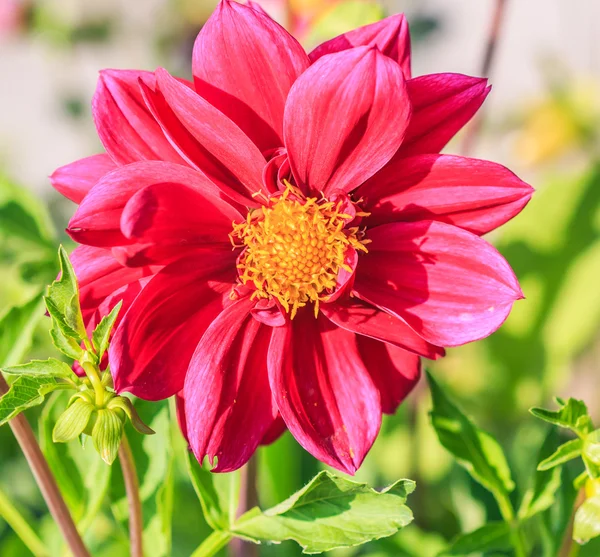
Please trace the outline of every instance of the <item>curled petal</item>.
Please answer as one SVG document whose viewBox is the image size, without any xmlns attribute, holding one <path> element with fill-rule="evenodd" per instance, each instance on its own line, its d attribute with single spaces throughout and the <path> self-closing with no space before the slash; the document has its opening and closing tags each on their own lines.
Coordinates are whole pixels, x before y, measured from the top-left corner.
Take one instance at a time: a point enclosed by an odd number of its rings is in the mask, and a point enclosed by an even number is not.
<svg viewBox="0 0 600 557">
<path fill-rule="evenodd" d="M 336 326 L 320 314 L 316 321 L 311 311 L 300 311 L 288 325 L 274 329 L 268 356 L 270 383 L 281 415 L 290 431 L 301 445 L 318 459 L 340 470 L 352 474 L 357 470 L 375 439 L 381 423 L 381 409 L 379 392 L 361 358 L 357 348 L 355 335 Z"/>
<path fill-rule="evenodd" d="M 203 333 L 215 318 L 229 302 L 229 294 L 236 279 L 234 255 L 229 252 L 206 249 L 193 252 L 188 256 L 164 267 L 145 287 L 131 306 L 117 330 L 109 350 L 109 359 L 114 380 L 115 388 L 118 392 L 128 391 L 136 396 L 149 400 L 160 400 L 169 397 L 182 390 L 189 362 Z"/>
<path fill-rule="evenodd" d="M 183 160 L 170 144 L 144 102 L 139 83 L 140 78 L 153 82 L 155 77 L 151 72 L 128 70 L 103 70 L 100 75 L 96 91 L 92 103 L 92 110 L 99 137 L 107 152 L 116 164 L 122 165 L 144 160 L 161 160 L 184 164 Z"/>
<path fill-rule="evenodd" d="M 311 62 L 314 62 L 324 55 L 345 50 L 359 46 L 375 46 L 382 53 L 396 61 L 402 69 L 406 80 L 411 78 L 411 51 L 409 27 L 404 14 L 397 14 L 371 24 L 360 27 L 338 36 L 317 46 L 309 55 Z"/>
<path fill-rule="evenodd" d="M 362 258 L 357 270 L 354 288 L 359 297 L 404 319 L 408 325 L 427 341 L 438 346 L 457 346 L 486 337 L 496 330 L 506 319 L 514 302 L 523 297 L 515 275 L 505 259 L 489 243 L 477 236 L 454 226 L 439 222 L 423 221 L 415 223 L 396 223 L 379 226 L 369 231 L 368 236 L 373 242 L 369 245 L 369 253 Z"/>
<path fill-rule="evenodd" d="M 404 221 L 437 220 L 449 223 L 480 235 L 495 229 L 517 215 L 529 201 L 533 193 L 532 188 L 503 166 L 487 161 L 448 155 L 419 155 L 410 158 L 394 160 L 360 188 L 357 194 L 362 199 L 361 207 L 372 214 L 365 219 L 365 224 L 370 227 L 392 222 Z"/>
<path fill-rule="evenodd" d="M 284 121 L 285 141 L 292 171 L 298 185 L 308 191 L 323 191 L 326 195 L 335 191 L 350 192 L 366 180 L 387 163 L 400 146 L 408 123 L 411 109 L 402 72 L 398 64 L 372 47 L 358 47 L 321 58 L 298 79 L 292 88 L 286 106 Z"/>
<path fill-rule="evenodd" d="M 357 344 L 363 361 L 380 393 L 383 413 L 393 414 L 399 406 L 417 384 L 421 375 L 421 364 L 418 356 L 402 349 L 364 336 L 357 336 Z"/>
<path fill-rule="evenodd" d="M 475 114 L 482 104 L 491 89 L 485 78 L 477 78 L 458 74 L 447 73 L 424 75 L 407 81 L 407 90 L 413 109 L 412 117 L 406 133 L 405 139 L 397 154 L 400 157 L 426 153 L 439 153 L 445 146 Z"/>
<path fill-rule="evenodd" d="M 271 329 L 255 320 L 249 313 L 254 302 L 247 297 L 234 302 L 217 317 L 206 331 L 190 363 L 184 389 L 186 404 L 186 419 L 189 442 L 196 457 L 201 463 L 207 454 L 212 461 L 216 456 L 218 460 L 214 472 L 226 472 L 234 470 L 244 465 L 267 434 L 273 434 L 271 429 L 277 416 L 277 410 L 270 391 L 266 362 Z"/>
<path fill-rule="evenodd" d="M 78 160 L 70 164 L 58 168 L 50 177 L 51 184 L 61 194 L 75 203 L 79 204 L 92 187 L 105 175 L 116 168 L 117 166 L 107 154 L 98 154 Z"/>
<path fill-rule="evenodd" d="M 229 0 L 223 0 L 203 27 L 194 45 L 192 69 L 197 92 L 240 126 L 262 151 L 282 145 L 282 124 L 285 102 L 290 88 L 299 75 L 309 66 L 309 59 L 301 46 L 291 35 L 264 13 Z"/>
</svg>

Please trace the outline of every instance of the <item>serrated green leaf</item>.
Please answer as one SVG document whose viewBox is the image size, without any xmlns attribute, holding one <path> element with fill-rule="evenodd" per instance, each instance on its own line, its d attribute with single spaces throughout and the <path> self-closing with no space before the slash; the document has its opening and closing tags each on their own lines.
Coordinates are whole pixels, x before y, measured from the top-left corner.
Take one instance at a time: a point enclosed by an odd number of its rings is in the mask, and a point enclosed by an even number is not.
<svg viewBox="0 0 600 557">
<path fill-rule="evenodd" d="M 586 500 L 575 513 L 573 531 L 573 539 L 581 544 L 585 544 L 591 539 L 600 535 L 600 494 Z"/>
<path fill-rule="evenodd" d="M 117 456 L 123 433 L 123 423 L 121 419 L 114 411 L 107 409 L 101 409 L 97 411 L 97 418 L 92 431 L 92 438 L 95 447 L 103 460 L 110 465 L 113 463 Z"/>
<path fill-rule="evenodd" d="M 503 551 L 509 550 L 512 547 L 510 526 L 508 523 L 501 521 L 491 522 L 474 531 L 460 535 L 453 540 L 448 548 L 439 555 L 445 556 L 470 555 L 476 552 Z"/>
<path fill-rule="evenodd" d="M 48 311 L 63 333 L 68 337 L 77 340 L 81 340 L 86 337 L 86 333 L 78 298 L 79 294 L 78 286 L 76 276 L 66 251 L 61 245 L 58 251 L 61 271 L 60 278 L 54 281 L 49 287 L 45 298 Z"/>
<path fill-rule="evenodd" d="M 76 379 L 77 377 L 66 363 L 52 358 L 45 360 L 33 360 L 24 364 L 2 368 L 3 373 L 15 375 L 42 376 L 70 379 Z"/>
<path fill-rule="evenodd" d="M 580 456 L 583 446 L 583 441 L 578 438 L 565 443 L 558 448 L 554 453 L 539 463 L 537 469 L 541 471 L 549 470 L 553 468 Z"/>
<path fill-rule="evenodd" d="M 391 536 L 413 520 L 412 512 L 405 504 L 407 496 L 414 490 L 415 484 L 409 480 L 401 480 L 381 492 L 377 492 L 368 486 L 337 477 L 326 471 L 322 471 L 304 488 L 277 506 L 262 512 L 256 507 L 238 519 L 231 529 L 235 535 L 258 542 L 279 542 L 291 539 L 302 545 L 304 553 L 320 553 L 334 548 L 355 546 L 369 541 Z"/>
<path fill-rule="evenodd" d="M 59 351 L 68 357 L 74 360 L 78 360 L 83 356 L 84 351 L 78 343 L 78 342 L 73 339 L 66 336 L 53 319 L 53 325 L 50 331 L 50 335 L 54 346 Z"/>
<path fill-rule="evenodd" d="M 213 530 L 228 530 L 235 519 L 237 508 L 240 478 L 238 471 L 227 474 L 214 474 L 201 466 L 190 451 L 186 451 L 186 457 L 188 472 L 194 488 L 201 504 L 205 520 Z"/>
<path fill-rule="evenodd" d="M 93 345 L 99 361 L 101 360 L 108 346 L 111 332 L 119 312 L 122 305 L 122 301 L 119 302 L 108 315 L 104 316 L 93 332 L 92 339 Z"/>
<path fill-rule="evenodd" d="M 533 415 L 547 422 L 566 428 L 571 429 L 579 435 L 584 435 L 592 431 L 593 427 L 590 420 L 587 407 L 583 401 L 571 398 L 566 401 L 557 398 L 556 401 L 562 407 L 557 411 L 552 411 L 541 408 L 531 408 L 530 411 Z"/>
<path fill-rule="evenodd" d="M 76 398 L 61 415 L 57 421 L 53 431 L 52 438 L 55 443 L 64 443 L 78 438 L 85 430 L 95 409 L 92 404 L 80 398 Z"/>
<path fill-rule="evenodd" d="M 493 437 L 480 429 L 455 405 L 447 397 L 433 377 L 428 372 L 427 377 L 429 382 L 433 403 L 431 418 L 433 426 L 441 443 L 471 475 L 474 479 L 493 493 L 505 496 L 514 489 L 514 484 L 506 458 L 501 447 Z"/>
<path fill-rule="evenodd" d="M 31 376 L 19 376 L 10 386 L 9 390 L 0 400 L 0 426 L 4 424 L 26 409 L 35 406 L 40 405 L 48 394 L 59 389 L 66 389 L 73 388 L 68 384 L 64 383 L 53 377 L 45 376 L 29 377 Z"/>
<path fill-rule="evenodd" d="M 33 298 L 24 304 L 10 309 L 0 318 L 0 368 L 22 361 L 31 345 L 35 327 L 44 315 L 42 295 Z"/>
<path fill-rule="evenodd" d="M 555 496 L 561 485 L 562 474 L 559 468 L 547 469 L 541 470 L 538 465 L 535 475 L 534 485 L 526 491 L 520 506 L 518 513 L 519 519 L 525 520 L 539 513 L 543 512 L 554 504 Z M 555 429 L 551 428 L 542 445 L 537 456 L 537 460 L 543 462 L 549 459 L 548 455 L 551 453 L 558 440 L 558 436 Z"/>
</svg>

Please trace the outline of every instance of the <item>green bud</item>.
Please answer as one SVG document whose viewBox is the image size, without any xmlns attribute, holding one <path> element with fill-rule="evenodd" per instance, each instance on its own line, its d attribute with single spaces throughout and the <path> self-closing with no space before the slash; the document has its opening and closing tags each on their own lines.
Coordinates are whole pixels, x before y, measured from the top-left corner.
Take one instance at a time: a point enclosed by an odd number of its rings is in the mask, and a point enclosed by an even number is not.
<svg viewBox="0 0 600 557">
<path fill-rule="evenodd" d="M 577 543 L 584 544 L 591 539 L 600 535 L 600 496 L 596 495 L 586 500 L 579 508 L 576 513 L 574 519 L 573 538 Z"/>
<path fill-rule="evenodd" d="M 92 433 L 92 438 L 95 447 L 104 461 L 109 465 L 113 463 L 117 455 L 123 433 L 123 421 L 115 411 L 108 408 L 97 410 L 97 417 Z"/>
<path fill-rule="evenodd" d="M 128 418 L 133 426 L 139 433 L 147 435 L 152 435 L 156 433 L 143 422 L 132 403 L 128 398 L 121 396 L 116 396 L 115 398 L 111 399 L 107 406 L 110 409 L 123 411 Z"/>
<path fill-rule="evenodd" d="M 62 442 L 67 442 L 76 438 L 83 433 L 86 428 L 95 409 L 94 405 L 80 396 L 79 393 L 71 399 L 70 404 L 63 414 L 59 418 L 53 430 L 53 440 L 55 443 Z"/>
<path fill-rule="evenodd" d="M 587 435 L 584 442 L 583 454 L 585 455 L 586 459 L 596 466 L 600 466 L 600 430 L 595 430 Z"/>
</svg>

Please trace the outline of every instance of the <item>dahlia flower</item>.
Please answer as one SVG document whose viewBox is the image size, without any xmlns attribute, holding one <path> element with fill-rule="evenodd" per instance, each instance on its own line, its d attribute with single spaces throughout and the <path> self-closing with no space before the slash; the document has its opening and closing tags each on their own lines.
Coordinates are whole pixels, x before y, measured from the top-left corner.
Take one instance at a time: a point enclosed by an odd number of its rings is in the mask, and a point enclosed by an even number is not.
<svg viewBox="0 0 600 557">
<path fill-rule="evenodd" d="M 397 15 L 330 40 L 308 54 L 292 36 L 259 9 L 223 0 L 197 37 L 193 54 L 193 84 L 164 71 L 103 70 L 92 105 L 95 123 L 106 152 L 58 169 L 51 178 L 56 189 L 79 204 L 67 230 L 80 245 L 73 254 L 87 320 L 92 323 L 122 298 L 125 310 L 110 347 L 109 360 L 116 390 L 154 401 L 179 394 L 180 423 L 196 458 L 217 457 L 216 471 L 231 471 L 245 464 L 260 443 L 272 441 L 287 427 L 302 446 L 321 461 L 353 474 L 376 438 L 383 412 L 393 412 L 420 378 L 419 357 L 439 358 L 445 349 L 486 337 L 501 325 L 521 291 L 509 264 L 482 236 L 516 215 L 528 201 L 533 190 L 505 168 L 490 162 L 438 153 L 477 110 L 490 90 L 484 79 L 444 73 L 411 78 L 409 32 L 404 16 Z"/>
</svg>

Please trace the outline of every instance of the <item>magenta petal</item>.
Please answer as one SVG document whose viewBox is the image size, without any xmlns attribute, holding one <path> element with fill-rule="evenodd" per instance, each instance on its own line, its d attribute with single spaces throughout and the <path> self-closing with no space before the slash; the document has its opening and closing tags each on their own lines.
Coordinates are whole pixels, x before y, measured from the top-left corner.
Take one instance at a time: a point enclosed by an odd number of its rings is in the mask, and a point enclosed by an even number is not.
<svg viewBox="0 0 600 557">
<path fill-rule="evenodd" d="M 270 390 L 267 369 L 267 353 L 272 329 L 261 324 L 250 316 L 250 310 L 254 302 L 247 297 L 234 302 L 218 316 L 204 334 L 189 365 L 184 390 L 187 429 L 190 445 L 197 459 L 202 462 L 206 455 L 211 461 L 217 456 L 218 462 L 213 471 L 226 472 L 237 469 L 246 463 L 270 429 L 278 413 Z"/>
<path fill-rule="evenodd" d="M 294 38 L 268 16 L 250 7 L 227 0 L 223 0 L 201 30 L 194 46 L 193 59 L 193 71 L 196 89 L 199 94 L 238 124 L 262 151 L 282 145 L 282 125 L 285 102 L 290 88 L 299 75 L 309 66 L 309 60 L 304 50 Z"/>
<path fill-rule="evenodd" d="M 246 134 L 229 118 L 192 90 L 171 76 L 162 68 L 156 71 L 156 87 L 141 84 L 146 101 L 152 113 L 173 145 L 181 155 L 191 166 L 200 170 L 234 198 L 246 205 L 257 205 L 252 196 L 260 192 L 267 193 L 262 184 L 262 174 L 266 161 L 260 151 Z"/>
<path fill-rule="evenodd" d="M 276 398 L 278 408 L 289 430 L 303 447 L 321 461 L 347 473 L 354 474 L 361 464 L 377 435 L 381 421 L 381 409 L 379 392 L 363 363 L 357 348 L 355 335 L 336 326 L 321 315 L 316 321 L 311 311 L 301 311 L 288 325 L 274 329 L 269 351 L 268 362 L 271 388 Z"/>
<path fill-rule="evenodd" d="M 396 61 L 401 67 L 406 79 L 411 78 L 411 51 L 409 27 L 404 14 L 397 14 L 371 24 L 360 27 L 338 36 L 317 46 L 309 55 L 310 61 L 314 62 L 324 55 L 349 49 L 358 46 L 375 46 L 382 53 Z"/>
<path fill-rule="evenodd" d="M 166 162 L 152 161 L 145 161 L 124 166 L 108 174 L 96 184 L 82 202 L 69 223 L 68 232 L 75 241 L 86 244 L 100 246 L 109 246 L 128 245 L 135 242 L 122 233 L 120 227 L 122 214 L 126 204 L 136 192 L 148 186 L 163 183 L 172 183 L 183 184 L 212 196 L 223 197 L 221 191 L 201 173 L 187 167 Z"/>
<path fill-rule="evenodd" d="M 321 312 L 336 325 L 359 335 L 364 335 L 385 342 L 393 344 L 411 352 L 424 356 L 431 359 L 436 359 L 444 355 L 444 349 L 429 343 L 422 338 L 414 331 L 400 318 L 355 298 L 347 298 L 332 304 L 322 304 L 320 308 Z"/>
<path fill-rule="evenodd" d="M 50 177 L 51 184 L 61 194 L 72 201 L 79 204 L 92 187 L 106 174 L 117 167 L 110 157 L 106 154 L 98 154 L 78 160 L 70 164 L 58 168 Z"/>
<path fill-rule="evenodd" d="M 369 178 L 389 161 L 402 142 L 411 111 L 403 75 L 398 64 L 372 47 L 359 47 L 320 58 L 298 79 L 292 88 L 286 106 L 284 121 L 285 141 L 292 171 L 299 186 L 315 191 L 323 191 L 326 195 L 335 191 L 350 192 Z"/>
<path fill-rule="evenodd" d="M 359 351 L 364 363 L 380 392 L 382 409 L 384 413 L 393 414 L 399 406 L 417 384 L 421 374 L 421 365 L 419 357 L 400 348 L 366 337 L 357 336 L 357 340 Z"/>
<path fill-rule="evenodd" d="M 419 155 L 414 157 L 392 161 L 357 191 L 363 210 L 372 214 L 363 221 L 369 227 L 400 221 L 437 220 L 449 223 L 480 235 L 495 229 L 519 213 L 529 201 L 533 192 L 532 188 L 503 166 L 487 161 L 447 155 Z"/>
<path fill-rule="evenodd" d="M 203 333 L 213 320 L 229 302 L 229 295 L 236 279 L 235 258 L 231 252 L 208 250 L 197 250 L 187 257 L 166 266 L 147 284 L 131 306 L 117 330 L 109 350 L 109 359 L 116 390 L 120 392 L 128 391 L 141 398 L 149 400 L 158 400 L 170 397 L 182 389 L 190 360 Z"/>
<path fill-rule="evenodd" d="M 506 261 L 495 248 L 478 236 L 446 223 L 427 221 L 414 223 L 398 223 L 383 225 L 370 230 L 367 237 L 373 241 L 369 245 L 369 253 L 362 257 L 357 269 L 354 290 L 360 298 L 398 315 L 414 330 L 427 341 L 438 346 L 457 346 L 486 337 L 499 328 L 508 315 L 515 300 L 523 297 L 515 275 Z"/>
<path fill-rule="evenodd" d="M 107 152 L 117 164 L 126 164 L 143 160 L 163 160 L 182 164 L 183 160 L 172 147 L 148 109 L 144 102 L 138 80 L 142 77 L 151 82 L 155 81 L 152 72 L 129 70 L 105 70 L 101 72 L 92 104 L 92 110 L 98 134 Z"/>
<path fill-rule="evenodd" d="M 118 319 L 121 320 L 133 300 L 150 276 L 158 271 L 161 267 L 146 267 L 130 268 L 122 266 L 112 254 L 111 250 L 87 246 L 79 246 L 72 253 L 70 257 L 78 279 L 81 305 L 84 319 L 88 327 L 92 327 L 122 299 L 123 303 Z"/>
<path fill-rule="evenodd" d="M 396 156 L 402 157 L 426 153 L 438 153 L 474 115 L 480 107 L 490 91 L 487 80 L 458 74 L 445 73 L 425 75 L 407 81 L 407 90 L 413 109 L 412 117 L 406 133 L 405 140 Z"/>
</svg>

